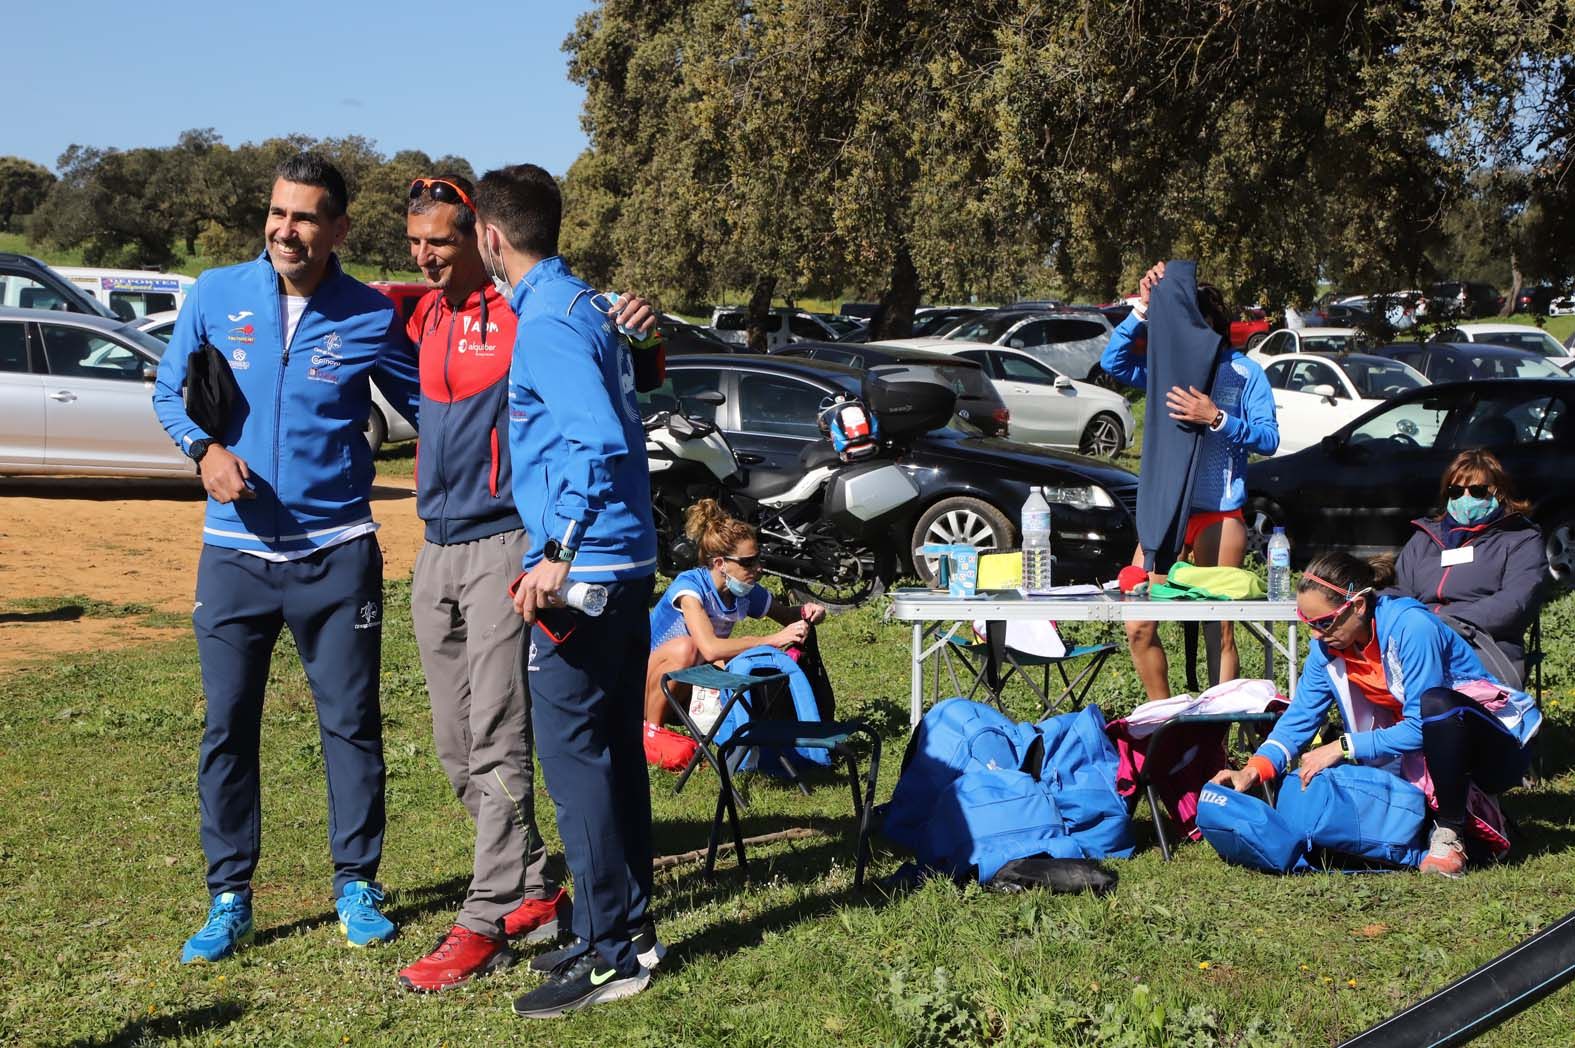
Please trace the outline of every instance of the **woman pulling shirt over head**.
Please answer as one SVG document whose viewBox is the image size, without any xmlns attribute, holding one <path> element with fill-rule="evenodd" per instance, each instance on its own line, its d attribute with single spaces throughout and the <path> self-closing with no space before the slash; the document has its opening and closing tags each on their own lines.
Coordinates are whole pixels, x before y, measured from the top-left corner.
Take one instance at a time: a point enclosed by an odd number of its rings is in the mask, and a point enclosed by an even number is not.
<svg viewBox="0 0 1575 1048">
<path fill-rule="evenodd" d="M 662 675 L 708 662 L 721 663 L 762 644 L 782 648 L 805 641 L 810 627 L 824 619 L 827 609 L 815 603 L 778 608 L 768 590 L 760 585 L 759 547 L 754 527 L 727 515 L 715 500 L 705 499 L 686 510 L 685 533 L 698 546 L 700 566 L 683 572 L 674 579 L 651 612 L 651 646 L 646 687 L 645 718 L 649 725 L 660 726 L 670 713 L 661 686 Z M 784 627 L 769 636 L 732 637 L 733 626 L 747 618 L 771 618 Z M 689 686 L 673 684 L 674 698 L 687 702 Z"/>
<path fill-rule="evenodd" d="M 1465 640 L 1413 598 L 1378 591 L 1394 581 L 1384 559 L 1371 564 L 1339 552 L 1316 558 L 1303 575 L 1297 590 L 1298 617 L 1315 636 L 1293 700 L 1266 741 L 1240 771 L 1223 770 L 1213 781 L 1243 791 L 1281 775 L 1323 724 L 1331 704 L 1338 709 L 1345 733 L 1340 738 L 1302 754 L 1298 774 L 1303 785 L 1341 759 L 1384 768 L 1422 788 L 1436 809 L 1429 850 L 1421 872 L 1459 878 L 1467 865 L 1463 837 L 1470 821 L 1468 798 L 1473 785 L 1489 798 L 1519 783 L 1529 762 L 1526 747 L 1542 720 L 1531 698 L 1492 679 Z"/>
</svg>

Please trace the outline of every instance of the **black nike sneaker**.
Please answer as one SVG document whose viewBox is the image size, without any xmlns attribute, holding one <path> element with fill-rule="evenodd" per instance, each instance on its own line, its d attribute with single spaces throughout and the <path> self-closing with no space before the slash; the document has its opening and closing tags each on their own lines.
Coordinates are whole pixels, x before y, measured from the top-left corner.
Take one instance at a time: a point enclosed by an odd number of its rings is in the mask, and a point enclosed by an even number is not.
<svg viewBox="0 0 1575 1048">
<path fill-rule="evenodd" d="M 559 1017 L 589 1006 L 636 995 L 650 984 L 650 972 L 643 967 L 628 975 L 622 975 L 605 963 L 595 951 L 589 950 L 552 975 L 538 987 L 517 999 L 513 1006 L 514 1014 L 527 1018 L 543 1019 Z"/>
</svg>

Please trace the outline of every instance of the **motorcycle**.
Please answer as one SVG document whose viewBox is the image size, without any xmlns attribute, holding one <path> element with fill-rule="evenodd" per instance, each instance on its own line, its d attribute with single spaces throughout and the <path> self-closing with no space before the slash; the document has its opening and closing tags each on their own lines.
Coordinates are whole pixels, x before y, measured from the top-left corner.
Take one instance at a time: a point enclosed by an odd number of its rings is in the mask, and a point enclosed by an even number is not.
<svg viewBox="0 0 1575 1048">
<path fill-rule="evenodd" d="M 855 606 L 881 594 L 897 574 L 898 556 L 891 525 L 920 494 L 900 460 L 900 441 L 882 442 L 873 458 L 848 463 L 828 441 L 808 445 L 801 454 L 799 476 L 750 475 L 740 465 L 725 435 L 711 422 L 686 413 L 681 402 L 677 410 L 656 412 L 644 420 L 661 569 L 670 576 L 694 564 L 697 556 L 692 542 L 683 535 L 683 511 L 701 498 L 715 498 L 734 515 L 756 525 L 763 571 L 782 578 L 792 599 L 845 608 Z M 712 405 L 722 404 L 722 394 L 708 391 L 692 399 Z M 949 418 L 955 394 L 944 389 L 947 401 L 942 419 Z"/>
</svg>

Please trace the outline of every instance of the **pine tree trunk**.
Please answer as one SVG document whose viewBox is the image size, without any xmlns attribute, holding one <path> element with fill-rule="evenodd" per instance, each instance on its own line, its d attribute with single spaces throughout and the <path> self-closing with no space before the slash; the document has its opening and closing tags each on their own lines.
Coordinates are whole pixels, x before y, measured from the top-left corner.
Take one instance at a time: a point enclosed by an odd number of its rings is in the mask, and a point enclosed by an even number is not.
<svg viewBox="0 0 1575 1048">
<path fill-rule="evenodd" d="M 1512 286 L 1501 307 L 1498 315 L 1502 317 L 1510 317 L 1515 311 L 1518 297 L 1523 284 L 1523 276 L 1519 266 L 1517 254 L 1514 249 L 1510 251 L 1510 265 L 1512 277 Z"/>
<path fill-rule="evenodd" d="M 770 318 L 771 301 L 774 293 L 776 278 L 771 276 L 763 276 L 756 279 L 749 303 L 746 326 L 746 343 L 750 351 L 764 353 L 769 347 L 769 339 L 767 323 Z"/>
<path fill-rule="evenodd" d="M 920 298 L 918 275 L 906 243 L 899 243 L 892 267 L 889 286 L 882 296 L 873 331 L 873 340 L 906 338 L 911 337 L 914 313 Z"/>
</svg>

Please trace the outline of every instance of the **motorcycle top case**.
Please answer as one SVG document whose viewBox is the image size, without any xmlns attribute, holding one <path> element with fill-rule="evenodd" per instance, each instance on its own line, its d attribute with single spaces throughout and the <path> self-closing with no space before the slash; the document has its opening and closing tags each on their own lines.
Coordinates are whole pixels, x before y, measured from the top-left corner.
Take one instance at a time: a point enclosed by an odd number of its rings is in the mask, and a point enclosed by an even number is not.
<svg viewBox="0 0 1575 1048">
<path fill-rule="evenodd" d="M 901 466 L 888 461 L 876 461 L 848 467 L 832 476 L 825 500 L 825 518 L 844 534 L 860 537 L 879 529 L 888 515 L 918 498 L 920 491 Z"/>
<path fill-rule="evenodd" d="M 879 421 L 883 437 L 889 440 L 910 438 L 945 426 L 954 414 L 957 394 L 951 388 L 934 382 L 889 379 L 870 377 L 864 383 L 863 400 Z"/>
</svg>

